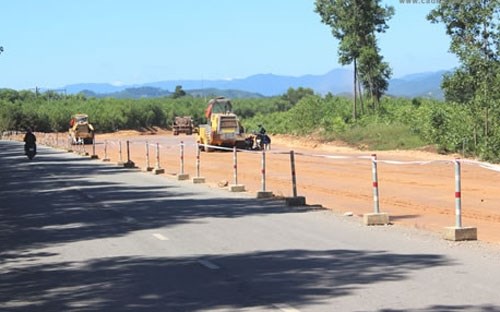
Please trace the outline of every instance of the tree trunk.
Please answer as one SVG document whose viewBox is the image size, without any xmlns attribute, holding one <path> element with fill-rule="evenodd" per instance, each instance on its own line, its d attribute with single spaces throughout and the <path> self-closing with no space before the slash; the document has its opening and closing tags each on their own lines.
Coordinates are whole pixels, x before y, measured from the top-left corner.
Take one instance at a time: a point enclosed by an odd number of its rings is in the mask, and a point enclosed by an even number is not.
<svg viewBox="0 0 500 312">
<path fill-rule="evenodd" d="M 488 107 L 486 107 L 485 110 L 485 123 L 484 128 L 485 134 L 485 138 L 488 138 L 489 130 L 488 114 L 489 115 Z"/>
<path fill-rule="evenodd" d="M 473 131 L 474 145 L 474 155 L 477 156 L 477 129 L 475 124 L 474 127 Z M 476 124 L 476 122 L 473 123 Z"/>
<path fill-rule="evenodd" d="M 357 67 L 356 58 L 354 58 L 354 78 L 353 76 L 354 82 L 353 87 L 354 91 L 353 108 L 353 120 L 356 120 L 357 110 L 356 112 L 357 106 Z"/>
<path fill-rule="evenodd" d="M 364 110 L 363 95 L 360 81 L 358 75 L 357 77 L 358 89 L 359 93 L 360 105 L 360 111 L 361 115 L 364 115 Z"/>
</svg>

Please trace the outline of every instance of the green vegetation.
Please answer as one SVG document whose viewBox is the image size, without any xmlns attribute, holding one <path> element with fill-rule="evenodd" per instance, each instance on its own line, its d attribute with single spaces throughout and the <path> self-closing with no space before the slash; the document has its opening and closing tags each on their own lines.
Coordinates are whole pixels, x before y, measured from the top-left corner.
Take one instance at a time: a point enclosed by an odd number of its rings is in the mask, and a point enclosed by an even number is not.
<svg viewBox="0 0 500 312">
<path fill-rule="evenodd" d="M 410 149 L 433 145 L 443 153 L 464 151 L 469 155 L 475 155 L 487 160 L 500 161 L 500 129 L 497 124 L 491 123 L 487 145 L 477 140 L 482 139 L 475 130 L 477 125 L 476 116 L 470 114 L 469 108 L 461 104 L 452 102 L 447 103 L 423 98 L 408 99 L 383 97 L 379 110 L 371 109 L 354 121 L 352 117 L 350 99 L 331 95 L 321 96 L 315 94 L 309 89 L 300 88 L 290 90 L 280 97 L 233 100 L 234 112 L 239 115 L 247 132 L 257 130 L 257 125 L 262 123 L 271 134 L 289 134 L 301 136 L 310 136 L 323 141 L 340 140 L 362 149 Z M 61 95 L 51 92 L 37 94 L 32 92 L 3 89 L 0 93 L 0 130 L 22 130 L 28 126 L 42 132 L 67 131 L 70 116 L 77 112 L 87 113 L 98 132 L 107 132 L 125 129 L 137 129 L 153 127 L 169 127 L 175 116 L 191 115 L 197 125 L 204 122 L 206 103 L 203 99 L 186 96 L 175 99 L 170 97 L 150 99 L 87 98 L 82 95 Z"/>
<path fill-rule="evenodd" d="M 463 130 L 471 132 L 473 136 L 470 141 L 473 145 L 473 150 L 478 152 L 484 158 L 498 160 L 500 151 L 500 126 L 498 117 L 500 113 L 500 26 L 498 18 L 500 14 L 500 1 L 488 1 L 472 0 L 462 5 L 457 2 L 443 1 L 427 16 L 432 23 L 443 23 L 451 40 L 450 51 L 458 57 L 460 65 L 454 72 L 444 77 L 442 87 L 445 92 L 445 101 L 456 103 L 461 106 L 461 110 L 465 115 L 470 116 Z M 434 116 L 436 122 L 449 122 L 446 118 L 446 113 Z"/>
<path fill-rule="evenodd" d="M 172 98 L 174 98 L 174 99 L 182 97 L 186 95 L 186 92 L 183 90 L 181 85 L 177 85 L 175 88 L 175 90 L 173 94 L 172 93 Z"/>
</svg>

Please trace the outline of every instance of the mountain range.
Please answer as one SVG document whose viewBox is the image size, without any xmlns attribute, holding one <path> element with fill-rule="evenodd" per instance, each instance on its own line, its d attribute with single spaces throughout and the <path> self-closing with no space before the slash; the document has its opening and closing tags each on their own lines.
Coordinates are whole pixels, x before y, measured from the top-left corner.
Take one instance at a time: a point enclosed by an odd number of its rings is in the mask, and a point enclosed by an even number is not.
<svg viewBox="0 0 500 312">
<path fill-rule="evenodd" d="M 172 80 L 130 85 L 122 85 L 118 86 L 105 83 L 94 83 L 74 84 L 63 87 L 68 94 L 83 93 L 88 96 L 103 97 L 132 98 L 169 96 L 179 84 L 189 95 L 198 96 L 223 95 L 233 98 L 274 96 L 284 94 L 290 88 L 304 87 L 313 89 L 315 93 L 326 94 L 330 92 L 335 95 L 352 95 L 353 77 L 352 71 L 345 69 L 334 69 L 323 75 L 307 75 L 295 77 L 270 74 L 259 74 L 240 79 L 220 80 Z M 449 71 L 441 71 L 417 73 L 390 80 L 387 94 L 392 96 L 409 97 L 428 97 L 442 99 L 443 93 L 440 87 L 442 79 L 444 73 Z"/>
</svg>

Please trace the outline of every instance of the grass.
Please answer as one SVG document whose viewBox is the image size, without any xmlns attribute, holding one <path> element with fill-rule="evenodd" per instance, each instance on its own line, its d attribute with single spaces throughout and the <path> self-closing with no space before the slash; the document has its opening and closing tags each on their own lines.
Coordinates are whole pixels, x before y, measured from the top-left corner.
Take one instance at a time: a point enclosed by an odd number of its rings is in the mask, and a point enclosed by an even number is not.
<svg viewBox="0 0 500 312">
<path fill-rule="evenodd" d="M 337 135 L 337 137 L 348 144 L 361 149 L 382 150 L 409 149 L 414 149 L 425 146 L 426 144 L 417 134 L 413 133 L 408 126 L 401 124 L 390 124 L 390 125 L 378 123 L 376 124 L 369 124 L 365 126 L 354 126 L 344 132 Z"/>
</svg>

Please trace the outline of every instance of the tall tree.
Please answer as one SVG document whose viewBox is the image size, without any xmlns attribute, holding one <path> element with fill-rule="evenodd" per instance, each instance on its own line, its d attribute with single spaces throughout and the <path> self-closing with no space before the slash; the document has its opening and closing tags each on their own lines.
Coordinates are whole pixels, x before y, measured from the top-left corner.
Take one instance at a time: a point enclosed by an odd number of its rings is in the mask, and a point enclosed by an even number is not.
<svg viewBox="0 0 500 312">
<path fill-rule="evenodd" d="M 387 62 L 384 62 L 382 57 L 376 44 L 374 36 L 372 36 L 373 43 L 362 48 L 360 52 L 358 70 L 361 77 L 361 83 L 366 91 L 367 90 L 371 97 L 374 108 L 379 108 L 380 99 L 387 90 L 389 85 L 388 81 L 392 75 L 392 71 Z"/>
<path fill-rule="evenodd" d="M 482 128 L 486 143 L 490 134 L 490 110 L 494 109 L 499 110 L 499 96 L 497 91 L 499 87 L 500 55 L 500 0 L 472 0 L 468 1 L 441 1 L 438 7 L 430 12 L 427 18 L 434 23 L 443 23 L 451 40 L 450 51 L 456 54 L 461 64 L 456 71 L 444 77 L 442 86 L 444 90 L 446 99 L 464 104 L 476 118 L 476 124 L 474 134 L 474 141 L 477 142 L 477 128 Z M 491 122 L 496 122 L 494 117 Z"/>
<path fill-rule="evenodd" d="M 315 12 L 319 14 L 323 23 L 331 27 L 333 36 L 339 40 L 339 63 L 343 65 L 353 64 L 354 68 L 354 90 L 353 117 L 355 120 L 357 113 L 356 94 L 356 90 L 358 71 L 358 65 L 366 70 L 360 71 L 360 75 L 364 85 L 369 85 L 371 94 L 374 95 L 375 82 L 380 83 L 385 77 L 390 75 L 390 71 L 384 70 L 384 66 L 389 67 L 386 63 L 371 67 L 365 62 L 377 60 L 382 64 L 382 59 L 377 48 L 375 34 L 385 32 L 388 27 L 387 22 L 394 13 L 394 8 L 389 6 L 382 7 L 379 0 L 315 0 Z M 374 53 L 378 56 L 375 58 L 367 56 Z M 362 53 L 365 53 L 365 57 L 361 59 Z M 384 90 L 380 88 L 377 90 L 381 91 Z"/>
<path fill-rule="evenodd" d="M 181 85 L 177 85 L 175 88 L 175 90 L 173 94 L 172 95 L 172 96 L 174 99 L 185 96 L 186 94 L 187 93 L 183 90 Z"/>
</svg>

